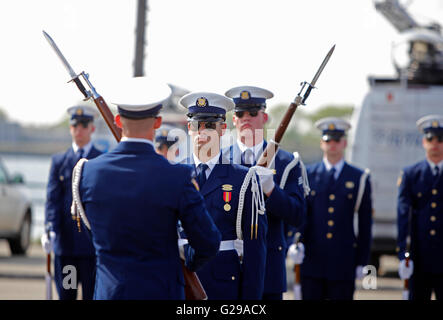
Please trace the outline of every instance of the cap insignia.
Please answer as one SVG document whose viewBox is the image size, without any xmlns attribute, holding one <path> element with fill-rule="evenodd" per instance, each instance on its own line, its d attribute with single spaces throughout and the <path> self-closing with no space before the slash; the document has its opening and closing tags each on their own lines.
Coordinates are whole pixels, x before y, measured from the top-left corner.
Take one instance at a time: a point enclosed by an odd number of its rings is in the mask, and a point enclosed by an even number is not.
<svg viewBox="0 0 443 320">
<path fill-rule="evenodd" d="M 433 128 L 438 128 L 439 126 L 439 122 L 436 120 L 432 121 L 432 124 L 431 124 Z"/>
<path fill-rule="evenodd" d="M 206 107 L 208 105 L 208 101 L 205 97 L 201 97 L 197 99 L 196 105 L 199 107 Z"/>
<path fill-rule="evenodd" d="M 83 114 L 83 109 L 81 108 L 77 108 L 76 113 L 78 116 L 82 116 Z"/>
<path fill-rule="evenodd" d="M 240 97 L 242 100 L 246 100 L 250 99 L 250 93 L 247 91 L 243 91 L 240 93 Z"/>
<path fill-rule="evenodd" d="M 332 123 L 328 125 L 328 129 L 331 130 L 335 130 L 336 126 L 335 128 L 335 125 Z"/>
</svg>

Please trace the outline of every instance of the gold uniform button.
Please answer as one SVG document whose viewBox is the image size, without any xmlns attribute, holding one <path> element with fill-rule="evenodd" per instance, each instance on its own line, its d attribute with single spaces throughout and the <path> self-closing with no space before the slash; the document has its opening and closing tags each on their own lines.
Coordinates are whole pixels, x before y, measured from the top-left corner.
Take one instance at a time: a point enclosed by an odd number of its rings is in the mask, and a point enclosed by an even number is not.
<svg viewBox="0 0 443 320">
<path fill-rule="evenodd" d="M 431 236 L 435 236 L 436 232 L 435 230 L 431 230 L 430 233 Z"/>
<path fill-rule="evenodd" d="M 328 210 L 329 213 L 334 213 L 334 208 L 333 207 L 329 207 Z"/>
<path fill-rule="evenodd" d="M 59 177 L 60 181 L 64 181 L 64 176 L 61 176 Z"/>
<path fill-rule="evenodd" d="M 418 192 L 417 196 L 419 199 L 422 195 L 422 193 L 420 192 Z"/>
<path fill-rule="evenodd" d="M 328 226 L 332 227 L 334 225 L 334 221 L 333 220 L 329 220 L 328 222 Z"/>
<path fill-rule="evenodd" d="M 353 195 L 352 194 L 348 194 L 348 199 L 352 199 L 353 197 Z"/>
<path fill-rule="evenodd" d="M 332 200 L 330 201 L 335 200 L 335 195 L 334 194 L 330 194 L 329 197 L 329 199 Z"/>
<path fill-rule="evenodd" d="M 437 206 L 438 205 L 434 202 L 431 203 L 431 208 L 436 208 Z"/>
<path fill-rule="evenodd" d="M 279 251 L 282 251 L 282 247 L 280 245 L 278 248 Z"/>
<path fill-rule="evenodd" d="M 233 277 L 230 279 L 235 280 L 235 276 L 231 276 Z"/>
<path fill-rule="evenodd" d="M 437 189 L 432 189 L 432 193 L 433 195 L 437 195 L 438 192 Z"/>
<path fill-rule="evenodd" d="M 315 190 L 311 190 L 311 196 L 315 196 L 316 192 Z"/>
<path fill-rule="evenodd" d="M 288 237 L 290 237 L 294 234 L 292 233 L 294 232 L 290 231 L 287 233 Z"/>
<path fill-rule="evenodd" d="M 327 233 L 326 237 L 329 239 L 331 239 L 333 237 L 332 233 Z"/>
<path fill-rule="evenodd" d="M 435 216 L 431 216 L 430 219 L 433 223 L 434 222 L 436 221 L 436 217 Z"/>
</svg>

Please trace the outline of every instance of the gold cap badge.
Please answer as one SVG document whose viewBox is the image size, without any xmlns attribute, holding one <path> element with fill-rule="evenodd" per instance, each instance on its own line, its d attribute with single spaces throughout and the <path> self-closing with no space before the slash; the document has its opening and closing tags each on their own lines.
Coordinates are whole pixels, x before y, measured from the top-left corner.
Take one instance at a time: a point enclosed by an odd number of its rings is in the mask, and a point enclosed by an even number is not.
<svg viewBox="0 0 443 320">
<path fill-rule="evenodd" d="M 76 114 L 80 116 L 83 115 L 83 109 L 81 108 L 77 108 L 76 110 Z"/>
<path fill-rule="evenodd" d="M 240 93 L 240 97 L 242 100 L 246 100 L 250 99 L 250 93 L 247 91 L 243 91 Z"/>
<path fill-rule="evenodd" d="M 208 101 L 205 97 L 201 97 L 197 99 L 197 106 L 202 107 L 206 107 L 208 105 Z"/>
<path fill-rule="evenodd" d="M 432 121 L 432 124 L 431 124 L 433 128 L 438 128 L 439 126 L 439 122 L 436 120 Z"/>
<path fill-rule="evenodd" d="M 335 128 L 335 125 L 332 123 L 328 125 L 328 129 L 331 130 L 335 130 L 336 126 Z"/>
</svg>

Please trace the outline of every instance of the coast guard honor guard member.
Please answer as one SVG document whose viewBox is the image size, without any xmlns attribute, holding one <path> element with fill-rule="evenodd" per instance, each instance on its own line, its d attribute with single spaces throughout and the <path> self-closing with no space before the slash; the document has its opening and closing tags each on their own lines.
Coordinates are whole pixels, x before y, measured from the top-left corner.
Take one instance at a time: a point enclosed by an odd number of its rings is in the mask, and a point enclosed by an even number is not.
<svg viewBox="0 0 443 320">
<path fill-rule="evenodd" d="M 323 161 L 307 166 L 308 177 L 311 189 L 308 201 L 307 221 L 300 231 L 301 235 L 300 240 L 304 245 L 304 253 L 302 249 L 298 254 L 305 256 L 301 265 L 301 279 L 302 299 L 307 300 L 339 299 L 352 300 L 355 288 L 355 278 L 363 278 L 363 267 L 367 264 L 370 252 L 372 216 L 371 187 L 368 170 L 363 171 L 347 163 L 342 156 L 347 145 L 346 132 L 351 126 L 348 122 L 339 118 L 331 117 L 322 119 L 316 122 L 316 127 L 322 131 L 321 148 L 323 152 Z M 358 230 L 354 230 L 354 216 L 358 217 Z"/>
<path fill-rule="evenodd" d="M 305 196 L 309 188 L 306 175 L 302 175 L 303 165 L 297 153 L 292 154 L 280 148 L 276 154 L 271 168 L 275 170 L 274 178 L 269 187 L 263 189 L 267 197 L 265 205 L 268 219 L 267 252 L 265 283 L 264 293 L 262 298 L 266 300 L 281 300 L 287 288 L 286 271 L 286 255 L 288 244 L 294 236 L 293 227 L 300 226 L 304 220 L 306 207 Z M 235 105 L 233 120 L 237 133 L 237 143 L 223 151 L 235 163 L 249 167 L 254 166 L 268 144 L 263 135 L 263 128 L 269 117 L 265 112 L 266 100 L 273 97 L 273 93 L 268 90 L 251 86 L 241 86 L 230 89 L 224 94 L 228 97 L 232 98 Z"/>
<path fill-rule="evenodd" d="M 118 106 L 118 113 L 115 117 L 116 124 L 122 128 L 122 139 L 115 149 L 104 155 L 88 162 L 80 162 L 74 170 L 73 191 L 73 214 L 81 216 L 83 221 L 90 229 L 94 246 L 97 254 L 97 272 L 94 299 L 184 299 L 184 281 L 179 252 L 177 225 L 180 220 L 194 251 L 187 261 L 187 267 L 193 272 L 217 254 L 220 244 L 220 234 L 207 210 L 203 199 L 192 176 L 193 172 L 187 165 L 173 164 L 155 152 L 153 141 L 156 129 L 161 125 L 160 109 L 170 94 L 170 88 L 165 84 L 159 84 L 146 78 L 139 77 L 132 79 L 114 95 L 121 94 L 109 100 Z"/>
<path fill-rule="evenodd" d="M 433 290 L 437 300 L 443 300 L 443 180 L 442 176 L 443 164 L 443 115 L 429 115 L 421 118 L 417 122 L 417 126 L 424 135 L 422 141 L 426 159 L 405 168 L 400 175 L 398 182 L 399 189 L 398 194 L 397 218 L 398 232 L 398 256 L 400 260 L 399 273 L 401 279 L 409 279 L 409 300 L 430 300 Z M 406 241 L 410 237 L 410 264 L 406 266 L 405 254 L 408 250 Z"/>
<path fill-rule="evenodd" d="M 226 113 L 234 108 L 233 102 L 224 96 L 218 94 L 205 92 L 194 92 L 183 96 L 179 103 L 188 109 L 188 128 L 193 144 L 193 155 L 184 162 L 191 165 L 196 171 L 200 191 L 204 198 L 209 212 L 222 235 L 222 239 L 219 252 L 215 258 L 197 272 L 200 280 L 210 300 L 256 300 L 261 298 L 263 292 L 266 256 L 266 242 L 267 222 L 264 205 L 264 199 L 255 169 L 248 169 L 242 166 L 230 163 L 229 158 L 224 158 L 220 150 L 220 140 L 226 129 Z M 272 180 L 272 175 L 265 172 L 259 179 L 266 180 Z"/>
<path fill-rule="evenodd" d="M 57 154 L 52 157 L 49 179 L 47 186 L 47 195 L 45 209 L 45 226 L 51 237 L 44 233 L 41 240 L 44 249 L 48 254 L 54 249 L 54 279 L 59 298 L 63 300 L 75 300 L 77 296 L 77 288 L 63 288 L 63 278 L 67 275 L 62 272 L 65 266 L 74 266 L 76 270 L 77 281 L 81 283 L 83 299 L 92 299 L 93 295 L 95 278 L 95 251 L 91 241 L 85 232 L 78 232 L 77 226 L 70 213 L 72 201 L 71 180 L 73 168 L 80 158 L 93 159 L 102 153 L 92 145 L 91 136 L 95 129 L 93 120 L 96 113 L 94 109 L 88 106 L 75 106 L 68 109 L 70 117 L 70 132 L 73 140 L 72 145 L 66 152 Z"/>
</svg>

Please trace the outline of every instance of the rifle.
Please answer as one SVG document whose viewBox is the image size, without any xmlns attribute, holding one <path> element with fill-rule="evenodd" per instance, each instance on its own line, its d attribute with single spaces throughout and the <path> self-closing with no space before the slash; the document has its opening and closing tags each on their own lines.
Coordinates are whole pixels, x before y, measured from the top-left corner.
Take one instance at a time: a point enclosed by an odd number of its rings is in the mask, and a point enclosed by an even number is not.
<svg viewBox="0 0 443 320">
<path fill-rule="evenodd" d="M 46 299 L 48 300 L 52 300 L 52 284 L 51 265 L 51 252 L 49 252 L 48 254 L 47 252 L 46 267 L 45 281 L 46 283 Z M 46 231 L 47 235 L 48 241 L 51 241 L 49 230 Z"/>
<path fill-rule="evenodd" d="M 409 300 L 409 279 L 405 279 L 404 281 L 403 290 L 402 294 L 403 300 Z M 405 265 L 408 269 L 409 266 L 410 256 L 409 252 L 406 252 L 405 255 Z"/>
<path fill-rule="evenodd" d="M 285 132 L 294 113 L 299 105 L 305 105 L 305 103 L 316 83 L 320 75 L 330 58 L 335 48 L 335 44 L 329 51 L 316 73 L 311 82 L 309 83 L 305 81 L 301 83 L 301 89 L 294 101 L 290 105 L 279 125 L 272 141 L 271 139 L 267 145 L 267 146 L 257 162 L 258 166 L 268 167 L 270 166 L 279 146 L 279 144 Z M 302 92 L 306 89 L 306 90 L 302 97 Z"/>
<path fill-rule="evenodd" d="M 294 284 L 293 286 L 294 300 L 302 300 L 301 291 L 301 278 L 300 273 L 301 265 L 299 264 L 294 264 L 294 269 L 293 267 L 294 275 Z M 297 233 L 296 235 L 295 244 L 297 246 L 299 242 L 300 234 L 301 233 Z"/>
<path fill-rule="evenodd" d="M 122 132 L 120 128 L 115 124 L 113 115 L 105 101 L 96 91 L 89 79 L 89 75 L 84 72 L 84 71 L 79 74 L 76 74 L 67 61 L 51 37 L 44 31 L 43 32 L 44 36 L 60 59 L 70 75 L 71 79 L 69 82 L 73 81 L 84 96 L 84 101 L 91 99 L 93 100 L 118 143 L 121 140 Z M 185 265 L 183 260 L 181 258 L 182 269 L 185 281 L 185 294 L 186 300 L 206 300 L 207 296 L 195 272 L 191 272 Z M 86 89 L 81 80 L 80 77 L 85 81 L 90 90 Z"/>
</svg>

